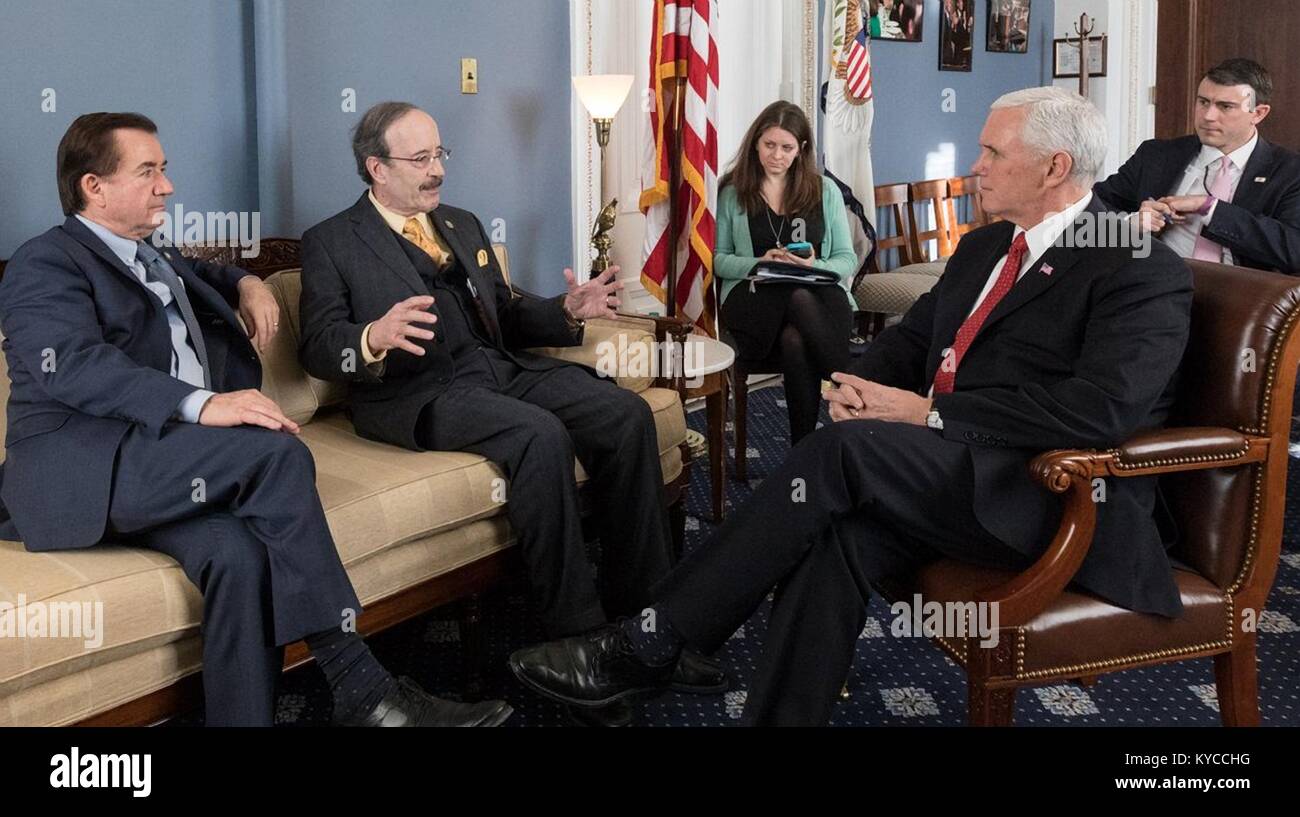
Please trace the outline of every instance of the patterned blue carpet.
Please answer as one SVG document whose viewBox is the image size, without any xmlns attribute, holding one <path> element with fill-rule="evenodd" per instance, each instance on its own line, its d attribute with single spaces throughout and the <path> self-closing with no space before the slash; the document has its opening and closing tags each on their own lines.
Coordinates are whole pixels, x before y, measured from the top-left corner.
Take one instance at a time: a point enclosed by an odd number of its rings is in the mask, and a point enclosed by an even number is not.
<svg viewBox="0 0 1300 817">
<path fill-rule="evenodd" d="M 964 673 L 925 638 L 891 638 L 889 609 L 878 598 L 871 601 L 867 625 L 860 637 L 848 700 L 838 703 L 832 723 L 837 726 L 918 725 L 964 725 L 966 698 Z M 1017 697 L 1016 724 L 1023 726 L 1154 726 L 1214 726 L 1219 724 L 1211 660 L 1207 659 L 1105 676 L 1093 687 L 1063 685 L 1022 690 Z M 1283 561 L 1267 610 L 1260 618 L 1259 671 L 1262 722 L 1266 725 L 1300 725 L 1300 523 L 1300 510 L 1294 502 L 1300 470 L 1290 472 Z M 635 726 L 726 726 L 739 718 L 765 633 L 769 605 L 765 603 L 717 654 L 733 677 L 733 689 L 724 695 L 703 697 L 672 693 L 636 705 Z M 563 708 L 518 686 L 506 668 L 504 659 L 514 649 L 540 640 L 541 633 L 523 595 L 503 590 L 484 597 L 484 612 L 489 660 L 486 695 L 508 699 L 517 710 L 509 726 L 566 726 Z M 454 699 L 460 693 L 459 633 L 452 609 L 408 622 L 369 640 L 378 656 L 393 671 L 414 677 L 431 691 Z M 729 506 L 744 501 L 754 486 L 785 456 L 789 446 L 783 391 L 777 386 L 750 392 L 749 486 L 731 478 L 727 487 Z M 309 668 L 286 676 L 278 703 L 277 722 L 284 725 L 323 725 L 329 723 L 329 694 L 319 673 Z M 697 546 L 711 530 L 708 471 L 698 468 L 687 501 L 687 549 Z M 689 415 L 690 427 L 704 431 L 703 411 Z M 175 720 L 178 724 L 201 724 L 201 712 Z"/>
</svg>

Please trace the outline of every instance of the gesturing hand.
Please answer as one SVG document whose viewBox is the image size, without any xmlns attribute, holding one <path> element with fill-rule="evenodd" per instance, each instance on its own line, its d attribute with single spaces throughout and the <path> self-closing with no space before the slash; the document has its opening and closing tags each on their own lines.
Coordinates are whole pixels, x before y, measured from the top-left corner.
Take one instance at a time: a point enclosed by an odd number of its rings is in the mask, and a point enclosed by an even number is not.
<svg viewBox="0 0 1300 817">
<path fill-rule="evenodd" d="M 422 357 L 426 350 L 407 339 L 412 338 L 427 340 L 435 339 L 435 332 L 413 325 L 419 323 L 434 324 L 438 317 L 426 311 L 436 300 L 431 296 L 414 296 L 394 304 L 382 317 L 371 324 L 367 338 L 372 354 L 377 355 L 391 349 L 400 349 Z"/>
<path fill-rule="evenodd" d="M 569 291 L 564 297 L 564 309 L 576 319 L 605 318 L 615 317 L 615 310 L 621 303 L 616 293 L 623 288 L 623 284 L 615 279 L 619 266 L 610 266 L 606 271 L 582 284 L 578 285 L 572 269 L 566 267 L 564 274 Z"/>
</svg>

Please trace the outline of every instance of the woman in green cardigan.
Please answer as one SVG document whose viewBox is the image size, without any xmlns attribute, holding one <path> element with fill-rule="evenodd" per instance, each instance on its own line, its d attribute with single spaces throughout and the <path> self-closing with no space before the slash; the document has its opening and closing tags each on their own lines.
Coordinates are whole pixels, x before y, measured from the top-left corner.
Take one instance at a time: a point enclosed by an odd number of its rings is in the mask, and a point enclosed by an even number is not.
<svg viewBox="0 0 1300 817">
<path fill-rule="evenodd" d="M 859 263 L 851 241 L 844 201 L 836 182 L 822 176 L 817 166 L 810 124 L 799 106 L 779 100 L 764 109 L 746 133 L 739 152 L 720 181 L 714 271 L 722 281 L 720 323 L 734 341 L 739 359 L 755 363 L 779 353 L 788 406 L 792 446 L 815 428 L 820 407 L 820 383 L 833 372 L 847 368 L 854 303 L 848 289 Z M 839 286 L 755 282 L 746 280 L 761 259 L 798 264 L 835 273 Z M 806 259 L 785 250 L 787 243 L 810 242 L 813 254 Z"/>
</svg>

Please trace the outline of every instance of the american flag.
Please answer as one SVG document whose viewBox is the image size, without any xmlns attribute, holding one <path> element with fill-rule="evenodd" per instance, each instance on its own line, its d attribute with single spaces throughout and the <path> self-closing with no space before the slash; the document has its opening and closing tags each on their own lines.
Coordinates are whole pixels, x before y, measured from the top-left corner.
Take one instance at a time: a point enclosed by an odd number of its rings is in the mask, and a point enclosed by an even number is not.
<svg viewBox="0 0 1300 817">
<path fill-rule="evenodd" d="M 655 0 L 651 31 L 649 94 L 654 100 L 645 147 L 639 207 L 647 218 L 641 277 L 645 288 L 666 305 L 670 251 L 676 259 L 677 275 L 675 297 L 678 314 L 686 316 L 711 336 L 716 336 L 712 273 L 717 199 L 717 145 L 716 120 L 719 67 L 716 40 L 717 0 Z M 672 137 L 667 126 L 671 117 L 663 87 L 680 77 L 685 77 L 679 187 L 670 192 Z M 669 193 L 676 199 L 678 247 L 670 248 Z"/>
<path fill-rule="evenodd" d="M 850 99 L 863 101 L 872 99 L 872 80 L 867 31 L 863 28 L 859 30 L 847 48 L 846 94 Z"/>
</svg>

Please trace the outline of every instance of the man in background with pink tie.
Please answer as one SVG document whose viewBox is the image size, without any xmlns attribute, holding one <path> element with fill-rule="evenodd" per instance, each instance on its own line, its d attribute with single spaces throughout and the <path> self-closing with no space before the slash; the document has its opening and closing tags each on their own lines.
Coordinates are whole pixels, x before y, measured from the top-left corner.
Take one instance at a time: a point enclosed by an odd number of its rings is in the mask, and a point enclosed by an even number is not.
<svg viewBox="0 0 1300 817">
<path fill-rule="evenodd" d="M 1192 289 L 1187 264 L 1161 242 L 1101 244 L 1097 223 L 1116 218 L 1091 191 L 1106 155 L 1106 124 L 1097 109 L 1076 93 L 1046 86 L 1014 92 L 995 101 L 980 138 L 980 155 L 971 171 L 980 177 L 984 210 L 1004 220 L 966 234 L 947 263 L 945 273 L 896 326 L 886 329 L 825 395 L 833 422 L 805 437 L 724 524 L 653 589 L 654 603 L 638 616 L 583 635 L 519 651 L 509 661 L 516 678 L 534 691 L 575 706 L 599 706 L 668 685 L 676 658 L 687 645 L 711 653 L 777 588 L 761 658 L 748 686 L 744 722 L 762 725 L 825 725 L 863 629 L 870 586 L 942 557 L 1018 571 L 1043 554 L 1058 524 L 1061 499 L 1032 482 L 1027 465 L 1038 452 L 1059 448 L 1107 448 L 1164 423 L 1173 400 L 1175 374 L 1188 338 Z M 1164 547 L 1173 530 L 1157 523 L 1158 490 L 1153 477 L 1109 482 L 1091 548 L 1074 580 L 1077 587 L 1125 608 L 1172 617 L 1183 609 Z"/>
<path fill-rule="evenodd" d="M 1195 134 L 1168 140 L 1147 140 L 1115 174 L 1095 186 L 1094 193 L 1115 208 L 1137 213 L 1143 225 L 1183 257 L 1300 274 L 1300 156 L 1262 139 L 1256 128 L 1269 114 L 1273 81 L 1263 67 L 1249 59 L 1230 59 L 1209 70 L 1200 82 L 1195 99 Z"/>
</svg>

